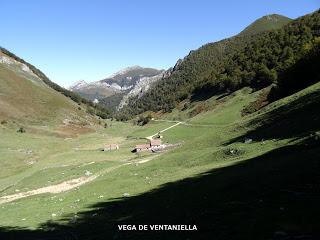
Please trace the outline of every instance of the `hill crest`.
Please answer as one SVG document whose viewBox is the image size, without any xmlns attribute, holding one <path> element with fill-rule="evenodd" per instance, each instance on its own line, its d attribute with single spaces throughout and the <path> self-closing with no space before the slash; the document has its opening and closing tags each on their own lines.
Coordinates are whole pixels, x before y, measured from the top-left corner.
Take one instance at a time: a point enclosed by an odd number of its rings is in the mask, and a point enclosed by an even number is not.
<svg viewBox="0 0 320 240">
<path fill-rule="evenodd" d="M 289 23 L 289 22 L 293 20 L 285 16 L 277 14 L 270 14 L 262 17 L 256 20 L 239 33 L 239 35 L 250 35 L 255 34 L 266 31 L 277 29 Z"/>
</svg>

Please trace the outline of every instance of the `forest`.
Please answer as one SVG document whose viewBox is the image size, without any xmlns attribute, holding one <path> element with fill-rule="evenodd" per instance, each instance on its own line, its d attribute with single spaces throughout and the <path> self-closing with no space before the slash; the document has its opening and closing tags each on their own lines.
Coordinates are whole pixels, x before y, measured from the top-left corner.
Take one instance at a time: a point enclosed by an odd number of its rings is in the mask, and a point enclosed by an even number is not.
<svg viewBox="0 0 320 240">
<path fill-rule="evenodd" d="M 319 65 L 320 23 L 320 10 L 294 20 L 279 29 L 246 34 L 242 33 L 236 36 L 218 42 L 205 45 L 195 51 L 191 51 L 175 68 L 170 76 L 159 81 L 144 95 L 140 98 L 131 98 L 128 105 L 116 116 L 120 120 L 126 120 L 137 114 L 147 111 L 161 111 L 170 112 L 180 102 L 186 99 L 208 98 L 219 93 L 232 92 L 246 86 L 252 87 L 255 91 L 272 84 L 273 88 L 269 99 L 276 99 L 293 93 L 320 80 L 316 65 Z"/>
</svg>

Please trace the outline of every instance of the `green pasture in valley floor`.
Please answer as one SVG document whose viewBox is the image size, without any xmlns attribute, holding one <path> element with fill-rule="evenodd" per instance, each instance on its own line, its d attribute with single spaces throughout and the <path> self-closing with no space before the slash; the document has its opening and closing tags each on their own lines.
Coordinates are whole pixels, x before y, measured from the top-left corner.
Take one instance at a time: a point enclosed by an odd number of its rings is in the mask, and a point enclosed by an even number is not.
<svg viewBox="0 0 320 240">
<path fill-rule="evenodd" d="M 131 152 L 136 143 L 134 140 L 127 140 L 125 136 L 120 136 L 128 125 L 116 123 L 106 129 L 98 128 L 95 133 L 90 133 L 73 138 L 68 138 L 54 137 L 41 134 L 23 133 L 17 133 L 15 129 L 1 128 L 0 149 L 0 159 L 1 163 L 0 176 L 0 185 L 1 195 L 5 195 L 19 191 L 53 184 L 84 175 L 85 170 L 90 171 L 94 173 L 101 169 L 113 166 L 138 157 Z M 102 151 L 104 145 L 113 143 L 119 144 L 120 150 L 106 152 Z"/>
</svg>

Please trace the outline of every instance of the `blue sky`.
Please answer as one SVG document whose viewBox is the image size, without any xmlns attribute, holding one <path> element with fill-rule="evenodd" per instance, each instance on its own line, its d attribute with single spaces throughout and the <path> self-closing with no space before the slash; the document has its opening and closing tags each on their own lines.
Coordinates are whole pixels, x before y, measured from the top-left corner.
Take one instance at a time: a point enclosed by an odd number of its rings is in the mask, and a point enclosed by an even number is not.
<svg viewBox="0 0 320 240">
<path fill-rule="evenodd" d="M 39 68 L 53 81 L 65 87 L 81 79 L 90 82 L 100 80 L 120 69 L 128 66 L 137 65 L 162 69 L 166 69 L 174 65 L 178 58 L 182 58 L 191 50 L 197 48 L 206 43 L 222 39 L 236 34 L 256 19 L 267 14 L 276 13 L 294 18 L 316 10 L 320 7 L 318 0 L 262 0 L 258 1 L 248 0 L 244 1 L 228 0 L 221 1 L 205 0 L 190 1 L 186 0 L 164 0 L 160 1 L 142 0 L 32 0 L 25 1 L 15 0 L 0 0 L 1 17 L 0 26 L 0 46 L 4 47 Z"/>
</svg>

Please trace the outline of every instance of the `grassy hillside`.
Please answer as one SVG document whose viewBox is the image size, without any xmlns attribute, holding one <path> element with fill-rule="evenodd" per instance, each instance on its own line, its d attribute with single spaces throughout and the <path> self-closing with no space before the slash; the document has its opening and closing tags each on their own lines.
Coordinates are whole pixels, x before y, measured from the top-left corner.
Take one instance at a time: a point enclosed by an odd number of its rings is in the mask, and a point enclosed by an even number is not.
<svg viewBox="0 0 320 240">
<path fill-rule="evenodd" d="M 130 152 L 133 145 L 144 141 L 142 138 L 175 124 L 171 122 L 152 122 L 143 127 L 133 126 L 129 123 L 107 121 L 108 128 L 99 130 L 86 136 L 63 141 L 55 137 L 42 136 L 31 134 L 25 136 L 29 141 L 18 141 L 16 133 L 1 128 L 1 135 L 6 136 L 6 140 L 2 139 L 0 156 L 8 156 L 9 152 L 16 154 L 21 164 L 34 158 L 36 163 L 29 165 L 28 169 L 19 168 L 14 165 L 8 165 L 0 180 L 1 196 L 22 192 L 58 183 L 71 178 L 83 176 L 86 170 L 99 175 L 95 180 L 72 190 L 60 193 L 35 195 L 8 203 L 1 204 L 0 231 L 1 238 L 34 239 L 104 239 L 108 238 L 123 239 L 226 239 L 316 239 L 318 235 L 320 210 L 318 189 L 319 183 L 319 138 L 320 125 L 319 116 L 320 84 L 318 83 L 291 96 L 277 101 L 254 113 L 243 116 L 241 112 L 247 105 L 256 100 L 261 92 L 253 92 L 246 87 L 230 95 L 210 98 L 202 102 L 196 102 L 188 109 L 183 123 L 163 133 L 165 142 L 182 144 L 181 146 L 167 152 L 152 154 L 135 154 Z M 198 232 L 160 232 L 118 231 L 117 224 L 197 224 Z M 120 146 L 119 152 L 102 152 L 98 150 L 103 143 L 117 142 Z M 204 102 L 213 107 L 191 118 L 186 116 Z M 18 149 L 34 149 L 34 155 L 28 155 Z M 43 144 L 45 138 L 53 147 L 49 149 Z M 173 118 L 176 111 L 162 117 Z M 244 143 L 246 138 L 251 138 L 251 142 Z"/>
<path fill-rule="evenodd" d="M 93 103 L 82 98 L 78 95 L 70 92 L 50 81 L 41 71 L 5 49 L 0 48 L 0 122 L 5 126 L 8 122 L 14 125 L 26 123 L 27 125 L 31 123 L 44 124 L 58 123 L 60 124 L 64 121 L 66 126 L 66 121 L 77 124 L 80 126 L 88 125 L 97 121 L 95 115 L 105 119 L 110 116 L 110 112 L 104 107 L 98 104 L 94 105 Z"/>
<path fill-rule="evenodd" d="M 79 106 L 72 101 L 61 94 L 55 91 L 42 82 L 41 79 L 31 75 L 27 76 L 20 74 L 16 70 L 8 68 L 5 64 L 0 64 L 0 117 L 1 121 L 37 122 L 42 121 L 52 121 L 59 120 L 61 121 L 66 118 L 84 118 L 86 114 L 83 109 L 78 109 Z"/>
<path fill-rule="evenodd" d="M 95 112 L 99 117 L 105 118 L 110 116 L 110 112 L 106 107 L 99 105 L 95 105 L 90 101 L 87 100 L 79 95 L 61 87 L 57 84 L 53 82 L 42 72 L 34 66 L 4 48 L 0 47 L 0 56 L 10 60 L 8 61 L 12 63 L 7 63 L 3 62 L 2 65 L 14 72 L 13 75 L 18 74 L 23 77 L 32 81 L 33 82 L 38 82 L 38 85 L 45 85 L 50 88 L 56 92 L 60 93 L 66 97 L 71 99 L 74 102 L 78 104 L 84 104 L 86 108 L 92 112 Z"/>
</svg>

